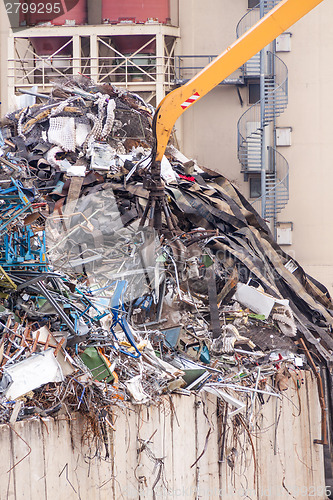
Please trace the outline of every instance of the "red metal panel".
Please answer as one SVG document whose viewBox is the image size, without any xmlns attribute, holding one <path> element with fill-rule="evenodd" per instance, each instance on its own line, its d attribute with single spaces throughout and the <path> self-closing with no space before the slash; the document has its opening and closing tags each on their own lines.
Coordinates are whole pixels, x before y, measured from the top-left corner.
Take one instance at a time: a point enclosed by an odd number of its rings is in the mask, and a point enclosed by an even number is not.
<svg viewBox="0 0 333 500">
<path fill-rule="evenodd" d="M 131 54 L 137 51 L 141 47 L 147 43 L 153 36 L 141 35 L 137 35 L 129 36 L 122 35 L 114 37 L 115 44 L 118 50 L 123 54 Z M 145 54 L 154 54 L 156 49 L 156 44 L 154 39 L 152 42 L 147 45 L 141 52 Z"/>
<path fill-rule="evenodd" d="M 35 37 L 29 39 L 34 47 L 36 54 L 45 56 L 53 54 L 63 46 L 69 39 L 65 37 L 51 37 L 49 38 Z M 58 53 L 58 54 L 62 56 L 71 54 L 71 43 Z"/>
<path fill-rule="evenodd" d="M 68 21 L 75 21 L 76 26 L 87 23 L 87 0 L 52 0 L 45 2 L 39 2 L 32 0 L 30 0 L 22 5 L 20 11 L 20 24 L 26 23 L 27 26 L 50 22 L 55 25 L 64 25 Z"/>
<path fill-rule="evenodd" d="M 117 23 L 123 20 L 131 20 L 137 23 L 144 23 L 149 19 L 154 19 L 161 23 L 165 24 L 170 17 L 169 0 L 103 0 L 102 5 L 102 16 L 104 20 Z"/>
</svg>

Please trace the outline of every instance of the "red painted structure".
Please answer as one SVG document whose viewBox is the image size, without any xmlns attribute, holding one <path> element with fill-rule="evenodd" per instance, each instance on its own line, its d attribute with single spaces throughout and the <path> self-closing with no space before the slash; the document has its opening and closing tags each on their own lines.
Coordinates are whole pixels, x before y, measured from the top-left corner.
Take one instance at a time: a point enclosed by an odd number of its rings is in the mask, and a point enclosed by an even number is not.
<svg viewBox="0 0 333 500">
<path fill-rule="evenodd" d="M 142 35 L 135 35 L 129 36 L 122 35 L 114 37 L 114 40 L 117 48 L 121 53 L 126 55 L 135 53 L 137 50 L 151 40 L 152 36 Z M 154 55 L 156 48 L 156 44 L 155 40 L 152 41 L 142 49 L 142 53 L 147 54 Z"/>
<path fill-rule="evenodd" d="M 87 0 L 53 0 L 42 2 L 35 2 L 30 0 L 22 5 L 20 11 L 20 24 L 22 25 L 33 26 L 38 24 L 51 22 L 54 25 L 64 25 L 68 21 L 73 22 L 77 25 L 85 24 L 87 21 Z"/>
<path fill-rule="evenodd" d="M 163 24 L 167 23 L 170 17 L 169 0 L 103 0 L 102 5 L 102 19 L 112 23 L 117 23 L 123 21 L 129 20 L 135 23 L 145 23 L 149 19 L 153 19 Z"/>
<path fill-rule="evenodd" d="M 53 54 L 63 46 L 69 39 L 68 37 L 52 37 L 48 38 L 40 37 L 36 37 L 32 38 L 29 38 L 30 42 L 31 42 L 36 53 L 41 56 L 48 56 Z M 58 52 L 58 55 L 71 55 L 72 49 L 69 43 L 65 48 Z"/>
<path fill-rule="evenodd" d="M 48 2 L 41 3 L 27 2 L 28 7 L 24 8 L 27 12 L 23 12 L 23 5 L 20 12 L 20 22 L 30 26 L 51 22 L 51 24 L 56 26 L 65 25 L 66 23 L 78 25 L 87 23 L 87 0 L 52 0 Z M 65 37 L 51 37 L 49 38 L 35 37 L 30 39 L 35 51 L 39 55 L 47 56 L 53 54 L 70 39 Z M 70 55 L 72 50 L 70 43 L 64 49 L 59 52 L 59 56 Z"/>
</svg>

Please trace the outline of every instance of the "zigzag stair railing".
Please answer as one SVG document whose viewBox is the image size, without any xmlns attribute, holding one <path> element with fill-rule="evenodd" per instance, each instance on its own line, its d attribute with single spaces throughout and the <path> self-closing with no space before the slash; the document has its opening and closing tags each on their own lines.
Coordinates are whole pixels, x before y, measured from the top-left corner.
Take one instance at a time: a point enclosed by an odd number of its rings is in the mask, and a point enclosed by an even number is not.
<svg viewBox="0 0 333 500">
<path fill-rule="evenodd" d="M 261 149 L 263 132 L 263 128 L 273 121 L 277 117 L 286 109 L 288 101 L 288 73 L 287 68 L 283 61 L 277 56 L 271 52 L 267 50 L 268 64 L 269 70 L 264 83 L 265 88 L 263 97 L 244 112 L 239 119 L 237 125 L 237 140 L 238 158 L 241 164 L 241 170 L 243 173 L 252 172 L 260 172 L 261 168 Z M 261 106 L 264 105 L 263 123 L 261 116 Z"/>
<path fill-rule="evenodd" d="M 238 157 L 241 164 L 241 171 L 244 173 L 261 171 L 262 159 L 262 144 L 264 128 L 284 111 L 288 102 L 288 70 L 283 61 L 271 51 L 267 51 L 267 69 L 264 84 L 264 95 L 261 100 L 251 106 L 240 118 L 237 125 L 238 147 Z M 264 214 L 265 218 L 274 218 L 286 205 L 289 198 L 289 167 L 285 158 L 273 148 L 269 148 L 269 167 L 266 173 L 265 206 Z M 237 38 L 241 35 L 260 18 L 260 2 L 258 5 L 246 13 L 240 20 L 236 28 Z M 243 66 L 243 77 L 248 78 L 260 75 L 260 54 L 257 54 Z M 280 0 L 264 0 L 264 14 L 274 7 Z M 261 198 L 253 202 L 256 207 L 261 208 Z M 262 118 L 261 109 L 264 104 L 264 114 Z"/>
<path fill-rule="evenodd" d="M 269 219 L 276 218 L 276 215 L 282 211 L 288 203 L 289 197 L 289 165 L 285 157 L 274 148 L 272 147 L 268 147 L 269 168 L 266 173 L 265 211 L 263 215 L 265 219 Z M 262 204 L 262 196 L 253 202 L 252 204 L 257 211 L 261 214 Z"/>
</svg>

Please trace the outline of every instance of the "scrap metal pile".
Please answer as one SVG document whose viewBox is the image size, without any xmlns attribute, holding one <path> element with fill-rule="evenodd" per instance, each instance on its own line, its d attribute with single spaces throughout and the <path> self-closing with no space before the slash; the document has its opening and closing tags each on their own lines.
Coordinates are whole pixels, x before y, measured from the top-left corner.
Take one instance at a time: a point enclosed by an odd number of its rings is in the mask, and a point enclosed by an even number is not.
<svg viewBox="0 0 333 500">
<path fill-rule="evenodd" d="M 173 234 L 168 231 L 162 214 L 163 229 L 159 234 L 150 227 L 140 227 L 140 221 L 148 199 L 145 181 L 149 169 L 153 140 L 151 125 L 154 110 L 136 95 L 118 90 L 111 85 L 97 86 L 88 79 L 64 81 L 55 85 L 50 96 L 35 104 L 8 114 L 2 123 L 0 142 L 0 298 L 1 422 L 11 422 L 38 415 L 43 416 L 80 411 L 111 426 L 113 405 L 140 404 L 157 404 L 165 394 L 213 393 L 230 406 L 230 416 L 239 412 L 251 422 L 255 397 L 261 402 L 287 388 L 289 375 L 306 366 L 310 355 L 303 338 L 315 358 L 331 366 L 333 346 L 332 332 L 333 304 L 325 287 L 312 278 L 276 244 L 266 224 L 236 188 L 221 175 L 199 167 L 169 144 L 161 166 L 167 202 L 176 230 Z"/>
</svg>

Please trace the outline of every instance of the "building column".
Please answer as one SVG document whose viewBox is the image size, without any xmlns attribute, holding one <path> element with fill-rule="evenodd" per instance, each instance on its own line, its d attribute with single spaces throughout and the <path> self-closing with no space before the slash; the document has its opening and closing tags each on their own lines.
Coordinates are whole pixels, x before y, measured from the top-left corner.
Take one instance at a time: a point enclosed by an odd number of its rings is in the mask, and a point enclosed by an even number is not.
<svg viewBox="0 0 333 500">
<path fill-rule="evenodd" d="M 81 39 L 79 35 L 75 35 L 72 37 L 73 55 L 73 60 L 72 64 L 73 72 L 73 77 L 79 76 L 77 75 L 82 72 L 81 71 Z"/>
<path fill-rule="evenodd" d="M 7 68 L 7 96 L 6 101 L 8 102 L 3 102 L 2 113 L 7 113 L 11 108 L 14 103 L 15 99 L 14 100 L 15 92 L 15 50 L 14 46 L 15 42 L 15 39 L 12 32 L 8 35 L 7 44 L 8 63 Z M 5 90 L 4 88 L 3 96 L 5 97 Z"/>
<path fill-rule="evenodd" d="M 164 77 L 165 79 L 164 73 L 165 69 L 164 58 L 164 36 L 160 31 L 156 35 L 156 107 L 165 96 L 164 85 Z"/>
<path fill-rule="evenodd" d="M 90 74 L 91 78 L 96 82 L 94 83 L 98 83 L 98 69 L 99 71 L 98 64 L 98 42 L 97 35 L 95 34 L 91 34 L 90 37 Z"/>
</svg>

